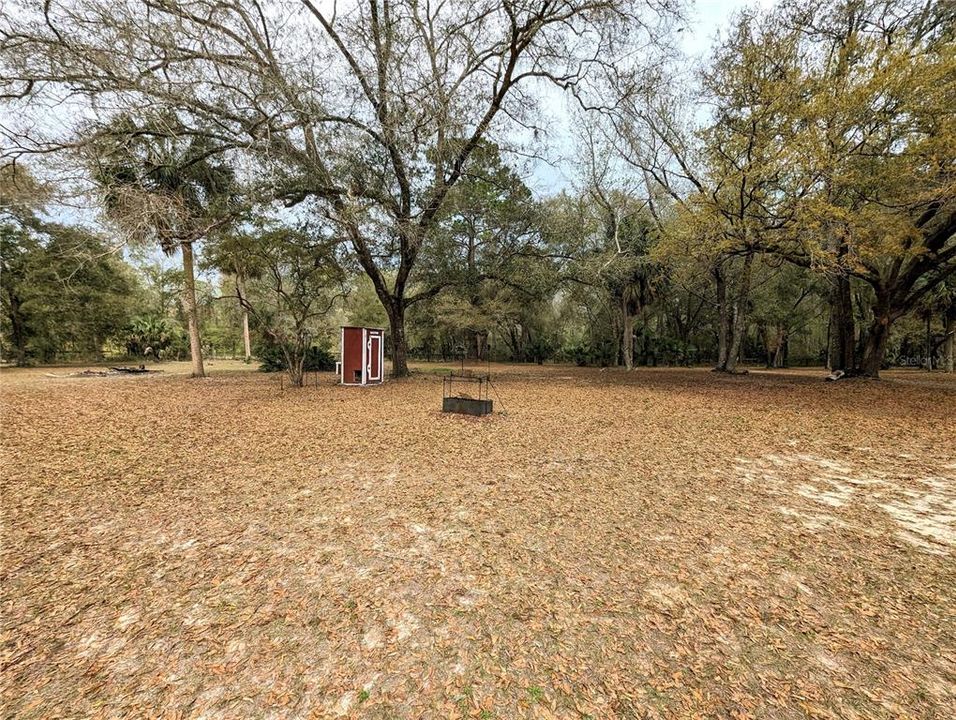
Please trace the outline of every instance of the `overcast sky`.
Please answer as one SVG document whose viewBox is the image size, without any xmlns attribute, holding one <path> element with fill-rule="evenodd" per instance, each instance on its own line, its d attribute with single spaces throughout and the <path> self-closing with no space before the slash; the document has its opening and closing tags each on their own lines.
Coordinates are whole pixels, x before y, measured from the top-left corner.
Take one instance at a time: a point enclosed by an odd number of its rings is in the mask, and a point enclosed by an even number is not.
<svg viewBox="0 0 956 720">
<path fill-rule="evenodd" d="M 695 0 L 688 0 L 686 11 L 688 22 L 680 34 L 682 51 L 692 60 L 705 59 L 719 34 L 725 31 L 731 18 L 736 11 L 749 7 L 766 8 L 771 6 L 775 0 Z M 526 180 L 529 186 L 537 196 L 551 195 L 570 188 L 574 182 L 573 140 L 566 124 L 559 121 L 549 124 L 549 133 L 545 140 L 550 149 L 548 161 L 537 161 L 529 167 L 530 176 Z M 550 110 L 559 116 L 568 114 L 553 106 Z M 565 104 L 556 89 L 555 104 Z M 559 159 L 559 155 L 564 155 L 564 159 Z"/>
<path fill-rule="evenodd" d="M 689 54 L 697 54 L 706 53 L 717 34 L 718 30 L 725 28 L 729 19 L 734 11 L 747 7 L 767 8 L 773 4 L 771 0 L 698 0 L 696 6 L 690 11 L 691 25 L 684 33 L 684 50 Z"/>
</svg>

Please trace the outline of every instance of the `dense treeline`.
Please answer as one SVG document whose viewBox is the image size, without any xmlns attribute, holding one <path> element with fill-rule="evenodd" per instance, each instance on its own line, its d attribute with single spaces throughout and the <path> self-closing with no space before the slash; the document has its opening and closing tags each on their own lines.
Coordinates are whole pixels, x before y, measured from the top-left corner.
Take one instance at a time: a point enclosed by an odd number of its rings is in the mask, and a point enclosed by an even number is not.
<svg viewBox="0 0 956 720">
<path fill-rule="evenodd" d="M 15 174 L 10 166 L 0 173 L 0 286 L 2 315 L 0 319 L 0 351 L 4 361 L 20 365 L 111 358 L 156 359 L 188 359 L 189 347 L 180 298 L 183 290 L 183 273 L 158 257 L 134 253 L 124 259 L 123 249 L 82 225 L 65 225 L 46 220 L 45 206 L 49 191 L 19 167 Z M 221 303 L 216 282 L 200 281 L 199 294 L 206 353 L 215 356 L 241 353 L 239 310 L 232 305 Z"/>
<path fill-rule="evenodd" d="M 11 132 L 2 192 L 4 356 L 19 362 L 50 361 L 72 353 L 189 356 L 201 376 L 204 350 L 251 357 L 259 346 L 300 384 L 310 357 L 333 344 L 341 322 L 386 326 L 395 375 L 407 372 L 407 358 L 577 362 L 596 365 L 709 364 L 734 373 L 741 363 L 816 364 L 872 377 L 891 363 L 953 369 L 956 302 L 956 12 L 952 5 L 882 0 L 782 3 L 770 11 L 738 14 L 699 68 L 681 59 L 670 43 L 682 19 L 677 5 L 621 1 L 552 3 L 472 2 L 432 8 L 404 2 L 348 6 L 332 17 L 310 3 L 273 14 L 202 0 L 147 5 L 131 0 L 103 13 L 95 2 L 49 4 L 40 23 L 28 7 L 0 27 L 6 95 L 22 111 L 68 100 L 114 109 L 73 124 L 67 133 Z M 538 131 L 548 100 L 541 85 L 556 84 L 574 101 L 572 187 L 544 197 L 530 191 L 524 157 L 548 150 Z M 46 157 L 60 157 L 81 175 L 103 214 L 99 231 L 49 222 L 38 182 Z M 124 243 L 141 261 L 134 272 L 114 249 Z M 181 260 L 181 271 L 157 260 L 163 253 Z"/>
</svg>

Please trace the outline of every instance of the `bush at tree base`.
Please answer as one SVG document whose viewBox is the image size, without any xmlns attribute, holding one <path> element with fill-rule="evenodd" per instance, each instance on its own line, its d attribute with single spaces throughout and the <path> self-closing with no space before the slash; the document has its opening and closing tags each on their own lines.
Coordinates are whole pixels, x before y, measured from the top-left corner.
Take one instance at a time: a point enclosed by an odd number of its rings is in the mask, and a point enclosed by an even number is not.
<svg viewBox="0 0 956 720">
<path fill-rule="evenodd" d="M 257 348 L 256 355 L 259 359 L 261 364 L 259 369 L 263 372 L 275 372 L 287 370 L 287 362 L 281 347 L 274 343 L 262 342 Z M 323 371 L 331 371 L 335 369 L 336 357 L 327 349 L 317 346 L 312 346 L 306 352 L 304 371 L 308 372 Z"/>
</svg>

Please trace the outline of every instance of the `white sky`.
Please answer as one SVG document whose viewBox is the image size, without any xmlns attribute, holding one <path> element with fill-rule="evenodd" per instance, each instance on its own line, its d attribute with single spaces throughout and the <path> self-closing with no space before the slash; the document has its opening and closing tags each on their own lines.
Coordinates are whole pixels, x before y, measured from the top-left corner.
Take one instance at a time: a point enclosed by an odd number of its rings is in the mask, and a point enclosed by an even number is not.
<svg viewBox="0 0 956 720">
<path fill-rule="evenodd" d="M 680 34 L 680 48 L 691 62 L 705 59 L 720 34 L 726 30 L 733 15 L 736 11 L 751 7 L 766 9 L 774 4 L 774 0 L 686 0 L 685 15 L 688 20 Z M 530 176 L 525 180 L 537 197 L 551 195 L 570 188 L 574 182 L 573 162 L 569 157 L 573 152 L 573 140 L 566 125 L 556 122 L 549 127 L 550 132 L 545 142 L 552 150 L 549 155 L 566 155 L 565 159 L 548 158 L 551 162 L 540 160 L 533 163 L 529 169 Z M 555 105 L 565 103 L 556 90 Z M 567 117 L 567 112 L 558 110 L 555 115 Z M 555 153 L 555 148 L 567 148 Z"/>
<path fill-rule="evenodd" d="M 725 28 L 732 14 L 737 10 L 748 7 L 767 8 L 773 5 L 773 0 L 697 0 L 695 7 L 689 8 L 690 26 L 684 33 L 683 49 L 689 55 L 700 55 L 705 54 L 716 38 L 719 31 Z"/>
</svg>

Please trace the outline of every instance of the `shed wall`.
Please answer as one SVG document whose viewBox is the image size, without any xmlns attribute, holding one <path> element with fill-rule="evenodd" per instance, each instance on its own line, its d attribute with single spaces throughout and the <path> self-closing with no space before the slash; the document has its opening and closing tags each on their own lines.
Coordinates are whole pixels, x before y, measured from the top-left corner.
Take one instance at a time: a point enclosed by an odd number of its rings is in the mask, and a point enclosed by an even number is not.
<svg viewBox="0 0 956 720">
<path fill-rule="evenodd" d="M 350 384 L 361 383 L 364 371 L 362 363 L 363 355 L 363 328 L 343 328 L 343 345 L 342 372 L 343 382 Z"/>
</svg>

